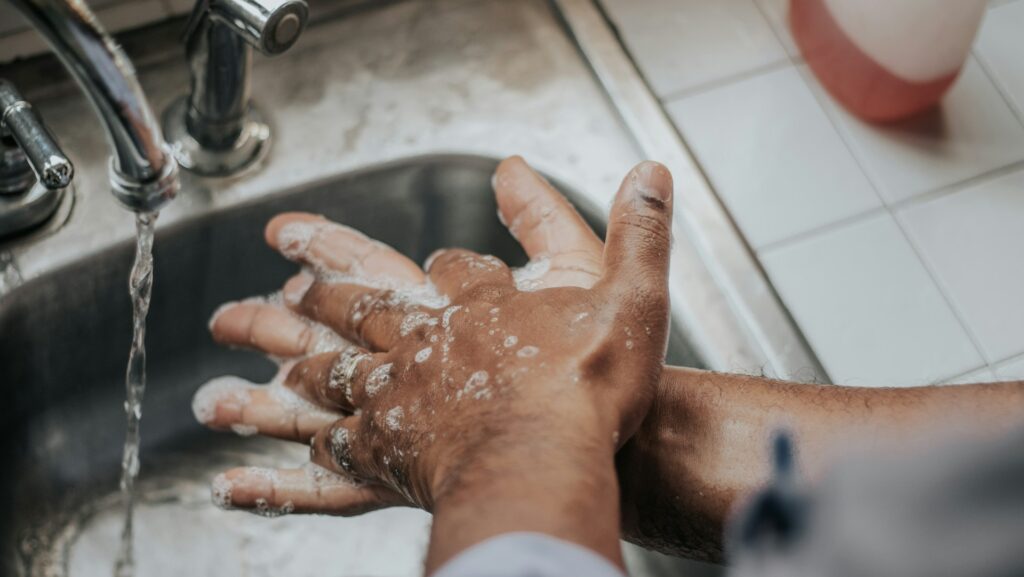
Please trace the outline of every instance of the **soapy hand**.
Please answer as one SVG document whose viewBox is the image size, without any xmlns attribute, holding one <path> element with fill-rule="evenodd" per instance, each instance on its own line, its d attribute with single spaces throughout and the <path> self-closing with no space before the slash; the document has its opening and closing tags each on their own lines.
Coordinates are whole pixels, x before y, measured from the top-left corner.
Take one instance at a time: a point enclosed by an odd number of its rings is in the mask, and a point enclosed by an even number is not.
<svg viewBox="0 0 1024 577">
<path fill-rule="evenodd" d="M 248 345 L 284 357 L 312 356 L 286 366 L 276 387 L 209 386 L 197 395 L 200 419 L 215 428 L 254 428 L 261 433 L 304 442 L 316 431 L 312 460 L 344 477 L 316 469 L 272 472 L 236 469 L 218 480 L 216 490 L 236 507 L 352 514 L 389 504 L 410 503 L 429 508 L 464 478 L 465 472 L 500 455 L 503 447 L 529 445 L 530 438 L 548 443 L 563 434 L 569 444 L 603 442 L 609 452 L 637 428 L 651 399 L 664 352 L 668 315 L 665 285 L 671 209 L 671 181 L 663 166 L 643 164 L 628 175 L 613 208 L 607 251 L 566 202 L 519 159 L 509 159 L 500 167 L 495 180 L 501 213 L 536 263 L 516 275 L 497 259 L 459 250 L 441 251 L 428 265 L 429 279 L 407 258 L 348 229 L 308 215 L 283 215 L 268 225 L 268 241 L 285 255 L 318 272 L 318 281 L 305 273 L 291 280 L 284 290 L 285 305 L 257 302 L 238 303 L 222 310 L 211 325 L 219 342 Z M 360 346 L 342 344 L 325 326 Z M 295 311 L 317 322 L 303 321 Z"/>
</svg>

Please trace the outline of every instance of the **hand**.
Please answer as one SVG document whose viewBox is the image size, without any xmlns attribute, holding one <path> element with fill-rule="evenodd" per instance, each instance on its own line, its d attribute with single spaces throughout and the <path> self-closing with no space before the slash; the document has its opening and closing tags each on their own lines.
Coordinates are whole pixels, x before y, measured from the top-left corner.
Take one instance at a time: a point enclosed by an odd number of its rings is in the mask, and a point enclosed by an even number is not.
<svg viewBox="0 0 1024 577">
<path fill-rule="evenodd" d="M 538 288 L 567 286 L 592 287 L 603 271 L 603 244 L 565 198 L 517 156 L 500 163 L 493 182 L 500 214 L 531 259 L 546 259 L 549 265 L 536 281 Z M 221 504 L 246 509 L 283 510 L 324 514 L 355 515 L 376 508 L 408 503 L 402 496 L 373 485 L 354 485 L 350 480 L 321 471 L 311 474 L 308 468 L 271 471 L 243 468 L 231 470 L 217 482 Z M 284 361 L 276 383 L 293 389 L 299 381 L 299 372 L 291 369 L 299 358 L 345 347 L 330 329 L 306 319 L 284 303 L 255 299 L 223 305 L 210 321 L 214 339 L 225 345 L 251 348 Z M 220 378 L 197 393 L 200 420 L 215 429 L 258 433 L 304 443 L 319 429 L 341 416 L 340 412 L 300 406 L 283 397 L 282 388 L 251 385 L 236 381 L 227 387 Z M 372 281 L 398 287 L 417 287 L 427 282 L 424 272 L 413 262 L 385 245 L 372 241 L 356 231 L 310 214 L 282 214 L 270 222 L 265 235 L 270 246 L 278 250 L 280 231 L 295 222 L 313 222 L 322 227 L 298 262 L 306 265 L 342 274 L 356 273 Z M 302 284 L 301 276 L 292 280 L 289 289 Z"/>
</svg>

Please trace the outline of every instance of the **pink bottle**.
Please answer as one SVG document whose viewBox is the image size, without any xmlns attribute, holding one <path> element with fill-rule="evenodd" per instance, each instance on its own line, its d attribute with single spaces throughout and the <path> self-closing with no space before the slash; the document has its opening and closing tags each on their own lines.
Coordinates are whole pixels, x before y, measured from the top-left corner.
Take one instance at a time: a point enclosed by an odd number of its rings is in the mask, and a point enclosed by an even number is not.
<svg viewBox="0 0 1024 577">
<path fill-rule="evenodd" d="M 883 122 L 897 120 L 925 110 L 938 102 L 955 80 L 966 59 L 986 6 L 986 0 L 790 0 L 789 19 L 792 33 L 807 63 L 832 96 L 853 113 L 867 120 Z"/>
</svg>

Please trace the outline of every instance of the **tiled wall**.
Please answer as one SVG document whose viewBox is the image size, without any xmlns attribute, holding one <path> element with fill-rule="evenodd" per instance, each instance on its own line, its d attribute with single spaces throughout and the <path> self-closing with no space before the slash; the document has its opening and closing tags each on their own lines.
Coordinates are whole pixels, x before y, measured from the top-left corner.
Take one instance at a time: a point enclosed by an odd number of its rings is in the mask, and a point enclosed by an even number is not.
<svg viewBox="0 0 1024 577">
<path fill-rule="evenodd" d="M 866 124 L 846 113 L 826 94 L 801 59 L 785 24 L 787 0 L 601 0 L 623 40 L 760 260 L 777 291 L 836 383 L 875 386 L 903 386 L 935 382 L 1024 378 L 1024 56 L 1024 0 L 998 1 L 990 6 L 974 50 L 962 74 L 939 110 L 898 126 L 880 127 Z"/>
<path fill-rule="evenodd" d="M 189 12 L 195 0 L 87 0 L 87 4 L 91 7 L 108 31 L 115 32 L 136 27 L 172 16 Z M 47 48 L 41 36 L 30 28 L 19 12 L 8 2 L 0 1 L 0 64 L 20 58 L 34 55 L 45 52 Z"/>
</svg>

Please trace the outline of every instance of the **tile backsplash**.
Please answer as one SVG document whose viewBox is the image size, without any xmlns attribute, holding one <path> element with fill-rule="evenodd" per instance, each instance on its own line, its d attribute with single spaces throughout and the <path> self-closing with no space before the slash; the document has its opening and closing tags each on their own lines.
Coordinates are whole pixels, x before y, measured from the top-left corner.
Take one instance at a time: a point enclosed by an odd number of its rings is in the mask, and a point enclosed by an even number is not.
<svg viewBox="0 0 1024 577">
<path fill-rule="evenodd" d="M 116 32 L 137 27 L 190 11 L 194 0 L 88 0 L 88 4 L 108 31 Z M 18 59 L 36 55 L 48 51 L 45 42 L 12 5 L 6 2 L 0 2 L 0 65 Z"/>
</svg>

